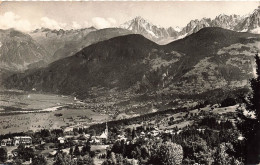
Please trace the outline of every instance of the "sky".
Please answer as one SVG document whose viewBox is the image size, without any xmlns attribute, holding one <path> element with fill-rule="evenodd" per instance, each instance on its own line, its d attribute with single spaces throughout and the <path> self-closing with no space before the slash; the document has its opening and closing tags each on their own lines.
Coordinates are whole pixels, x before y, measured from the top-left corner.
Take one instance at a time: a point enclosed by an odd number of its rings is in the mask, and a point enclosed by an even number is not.
<svg viewBox="0 0 260 165">
<path fill-rule="evenodd" d="M 0 29 L 14 28 L 23 31 L 29 31 L 43 27 L 53 29 L 78 29 L 93 26 L 99 29 L 111 27 L 117 27 L 121 24 L 132 19 L 137 16 L 140 16 L 154 24 L 163 27 L 177 27 L 175 26 L 183 27 L 193 19 L 200 19 L 204 17 L 213 19 L 220 14 L 225 14 L 229 15 L 233 14 L 244 15 L 252 13 L 260 3 L 259 1 L 217 1 L 211 2 L 207 1 L 201 2 L 197 1 L 160 1 L 149 2 L 145 1 L 125 1 L 103 2 L 99 1 L 77 2 L 65 1 L 55 2 L 46 1 L 40 2 L 31 2 L 27 1 L 23 2 L 15 1 L 17 2 L 4 2 L 0 3 Z"/>
</svg>

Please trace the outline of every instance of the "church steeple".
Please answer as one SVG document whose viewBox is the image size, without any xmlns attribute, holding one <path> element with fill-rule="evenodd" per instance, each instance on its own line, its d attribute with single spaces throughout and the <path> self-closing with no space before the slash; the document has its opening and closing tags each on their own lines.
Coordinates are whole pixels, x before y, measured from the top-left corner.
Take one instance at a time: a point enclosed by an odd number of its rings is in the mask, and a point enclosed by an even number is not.
<svg viewBox="0 0 260 165">
<path fill-rule="evenodd" d="M 108 126 L 106 121 L 106 126 L 105 133 L 108 137 Z"/>
</svg>

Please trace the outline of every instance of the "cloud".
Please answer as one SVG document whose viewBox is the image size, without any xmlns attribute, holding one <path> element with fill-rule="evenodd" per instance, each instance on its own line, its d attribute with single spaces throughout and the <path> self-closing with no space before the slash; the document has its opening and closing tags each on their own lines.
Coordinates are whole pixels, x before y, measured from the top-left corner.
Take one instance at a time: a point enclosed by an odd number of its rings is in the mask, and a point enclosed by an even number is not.
<svg viewBox="0 0 260 165">
<path fill-rule="evenodd" d="M 8 12 L 6 12 L 2 15 L 0 15 L 0 29 L 5 29 L 14 28 L 18 30 L 25 31 L 29 31 L 34 30 L 34 29 L 43 27 L 53 29 L 61 29 L 66 28 L 66 23 L 61 23 L 47 17 L 43 17 L 40 19 L 40 23 L 37 24 L 39 25 L 31 25 L 33 24 L 29 21 L 25 19 L 22 19 L 21 16 L 18 15 L 10 11 Z M 72 27 L 79 27 L 79 23 L 78 25 L 76 22 L 72 22 Z"/>
<path fill-rule="evenodd" d="M 47 17 L 42 17 L 41 20 L 42 24 L 41 22 L 41 27 L 43 27 L 51 29 L 62 29 L 66 28 L 67 24 L 65 23 L 61 23 Z"/>
<path fill-rule="evenodd" d="M 67 30 L 72 29 L 78 29 L 93 26 L 99 29 L 107 28 L 111 27 L 115 27 L 117 22 L 114 18 L 95 17 L 88 21 L 80 22 L 73 21 L 70 23 L 66 22 L 68 23 L 59 22 L 51 18 L 44 16 L 46 17 L 42 17 L 37 21 L 39 22 L 31 22 L 26 19 L 24 19 L 20 16 L 14 13 L 14 12 L 8 11 L 10 12 L 6 12 L 2 15 L 0 15 L 0 29 L 4 29 L 15 28 L 15 29 L 28 32 L 42 27 L 52 29 L 63 29 Z"/>
<path fill-rule="evenodd" d="M 83 26 L 87 23 L 85 21 L 84 25 L 79 24 L 78 22 L 74 21 L 71 23 L 67 23 L 69 24 L 58 22 L 56 21 L 47 17 L 42 17 L 41 20 L 42 22 L 41 27 L 43 27 L 51 29 L 63 29 L 67 30 L 74 29 L 79 29 L 83 27 L 85 27 Z"/>
<path fill-rule="evenodd" d="M 90 26 L 89 22 L 85 21 L 83 25 L 83 27 L 89 27 Z"/>
<path fill-rule="evenodd" d="M 116 20 L 112 18 L 106 18 L 98 17 L 94 17 L 93 19 L 92 17 L 92 22 L 93 26 L 94 26 L 99 29 L 107 28 L 115 26 L 116 22 Z"/>
<path fill-rule="evenodd" d="M 81 28 L 93 26 L 99 29 L 107 28 L 116 26 L 117 21 L 113 18 L 109 18 L 95 17 L 90 20 L 92 21 L 85 21 L 81 23 L 79 23 L 75 21 L 72 22 L 67 24 L 65 23 L 58 22 L 54 20 L 47 17 L 42 17 L 41 20 L 42 22 L 41 27 L 43 27 L 53 29 L 67 29 L 65 30 L 72 29 L 79 29 Z"/>
<path fill-rule="evenodd" d="M 107 19 L 111 24 L 115 25 L 116 24 L 116 20 L 113 18 L 109 18 Z"/>
<path fill-rule="evenodd" d="M 80 29 L 81 27 L 81 25 L 74 21 L 72 23 L 72 29 Z"/>
<path fill-rule="evenodd" d="M 8 11 L 10 12 L 6 12 L 2 15 L 0 15 L 0 29 L 6 29 L 13 28 L 23 31 L 29 31 L 33 29 L 33 27 L 31 23 L 27 20 L 26 19 L 22 19 L 19 15 L 16 15 L 15 13 Z"/>
</svg>

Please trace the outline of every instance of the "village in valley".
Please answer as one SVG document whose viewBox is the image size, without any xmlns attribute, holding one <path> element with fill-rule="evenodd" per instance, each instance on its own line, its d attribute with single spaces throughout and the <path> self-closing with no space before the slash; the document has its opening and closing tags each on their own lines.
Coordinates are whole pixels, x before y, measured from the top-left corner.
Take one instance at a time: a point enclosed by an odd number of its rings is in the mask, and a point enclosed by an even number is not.
<svg viewBox="0 0 260 165">
<path fill-rule="evenodd" d="M 6 162 L 26 164 L 34 164 L 35 160 L 45 162 L 48 164 L 59 164 L 59 161 L 66 160 L 72 164 L 76 162 L 78 163 L 88 161 L 92 164 L 105 164 L 114 161 L 125 164 L 143 164 L 147 163 L 152 155 L 153 150 L 146 148 L 147 155 L 145 157 L 142 149 L 150 145 L 162 143 L 164 141 L 174 141 L 179 142 L 183 138 L 192 138 L 187 135 L 191 130 L 193 133 L 192 137 L 198 134 L 197 140 L 204 141 L 208 140 L 199 137 L 215 136 L 217 140 L 240 141 L 242 137 L 235 128 L 236 111 L 239 105 L 216 105 L 211 106 L 205 105 L 194 107 L 179 109 L 172 109 L 150 113 L 136 117 L 107 121 L 103 123 L 94 123 L 88 126 L 79 125 L 50 130 L 46 129 L 40 130 L 34 132 L 30 131 L 17 133 L 11 133 L 0 136 L 1 142 L 1 148 L 6 148 Z M 179 155 L 181 159 L 187 159 L 188 162 L 197 161 L 207 161 L 198 159 L 189 161 L 190 157 L 183 155 Z M 226 137 L 222 137 L 221 131 L 226 128 L 231 132 L 226 132 Z M 115 156 L 115 160 L 106 159 L 112 152 Z M 201 152 L 207 152 L 211 151 L 213 153 L 206 153 L 214 155 L 216 151 L 203 149 Z M 235 139 L 225 139 L 233 135 Z M 177 152 L 183 153 L 183 149 Z M 36 157 L 41 154 L 44 157 Z M 210 122 L 211 126 L 207 124 Z"/>
</svg>

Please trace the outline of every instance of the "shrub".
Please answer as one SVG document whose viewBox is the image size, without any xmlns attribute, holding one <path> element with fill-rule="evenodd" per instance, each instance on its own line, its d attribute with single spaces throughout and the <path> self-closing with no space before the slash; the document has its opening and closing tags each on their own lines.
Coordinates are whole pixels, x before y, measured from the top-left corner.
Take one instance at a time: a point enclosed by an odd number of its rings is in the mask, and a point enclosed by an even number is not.
<svg viewBox="0 0 260 165">
<path fill-rule="evenodd" d="M 152 164 L 156 165 L 160 164 L 169 165 L 178 165 L 182 163 L 183 155 L 183 151 L 182 146 L 175 143 L 170 142 L 166 142 L 161 144 L 160 144 L 152 151 L 150 159 L 148 162 L 148 164 Z"/>
</svg>

